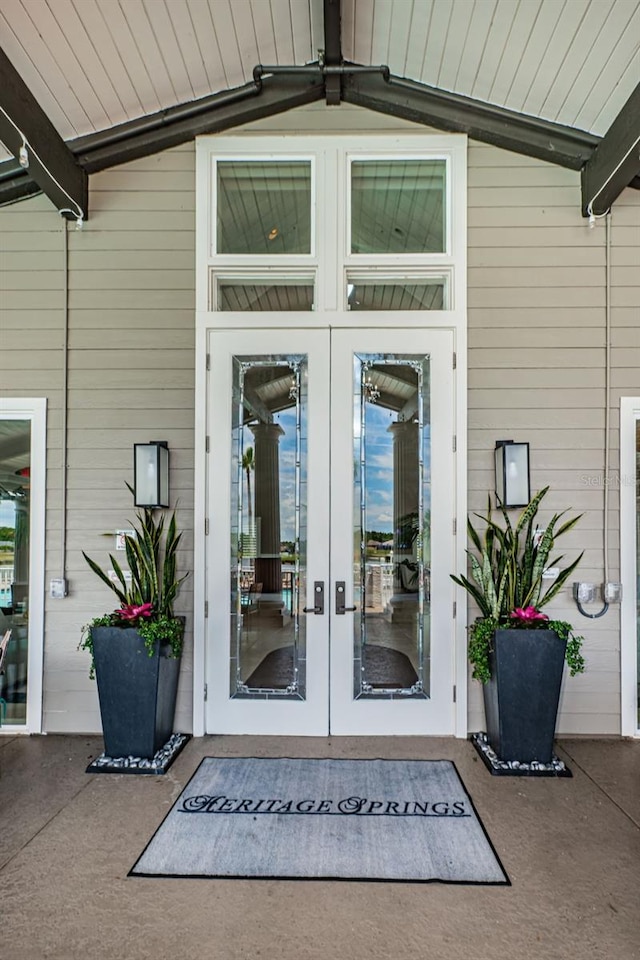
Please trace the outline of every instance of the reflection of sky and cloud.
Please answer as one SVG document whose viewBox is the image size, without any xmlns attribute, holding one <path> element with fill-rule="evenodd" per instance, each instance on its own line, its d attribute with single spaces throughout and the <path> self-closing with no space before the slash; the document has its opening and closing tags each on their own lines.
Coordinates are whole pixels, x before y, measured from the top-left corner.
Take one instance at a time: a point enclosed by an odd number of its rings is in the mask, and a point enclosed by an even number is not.
<svg viewBox="0 0 640 960">
<path fill-rule="evenodd" d="M 4 501 L 0 500 L 0 526 L 15 527 L 15 505 L 13 501 Z"/>
<path fill-rule="evenodd" d="M 366 529 L 387 532 L 391 535 L 393 530 L 393 440 L 389 427 L 395 418 L 389 410 L 368 403 L 366 407 L 365 440 Z"/>
<path fill-rule="evenodd" d="M 296 442 L 296 412 L 294 407 L 280 412 L 274 416 L 274 422 L 278 423 L 284 431 L 284 435 L 280 437 L 279 450 L 281 535 L 281 540 L 294 540 L 295 536 L 295 464 Z"/>
<path fill-rule="evenodd" d="M 388 427 L 397 420 L 397 414 L 373 403 L 366 403 L 365 445 L 366 523 L 367 530 L 393 533 L 393 435 Z M 284 432 L 279 439 L 279 461 L 281 540 L 293 540 L 295 536 L 295 464 L 296 442 L 296 415 L 295 406 L 274 415 L 274 422 L 280 425 Z M 425 431 L 424 466 L 424 483 L 425 512 L 429 510 L 430 456 L 430 428 L 427 423 Z M 253 437 L 249 431 L 245 431 L 245 450 L 254 445 Z M 305 459 L 303 454 L 301 481 L 305 482 Z M 358 456 L 359 440 L 355 440 L 354 455 Z"/>
</svg>

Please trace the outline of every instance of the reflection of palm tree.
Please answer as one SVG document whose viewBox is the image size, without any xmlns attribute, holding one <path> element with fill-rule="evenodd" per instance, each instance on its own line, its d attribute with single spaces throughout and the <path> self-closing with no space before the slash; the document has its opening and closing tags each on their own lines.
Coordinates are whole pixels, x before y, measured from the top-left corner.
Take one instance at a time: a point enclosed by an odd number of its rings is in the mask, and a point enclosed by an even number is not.
<svg viewBox="0 0 640 960">
<path fill-rule="evenodd" d="M 252 446 L 246 448 L 242 460 L 242 466 L 245 471 L 247 484 L 248 523 L 248 532 L 250 537 L 252 532 L 253 510 L 251 492 L 251 471 L 255 470 L 254 451 Z"/>
</svg>

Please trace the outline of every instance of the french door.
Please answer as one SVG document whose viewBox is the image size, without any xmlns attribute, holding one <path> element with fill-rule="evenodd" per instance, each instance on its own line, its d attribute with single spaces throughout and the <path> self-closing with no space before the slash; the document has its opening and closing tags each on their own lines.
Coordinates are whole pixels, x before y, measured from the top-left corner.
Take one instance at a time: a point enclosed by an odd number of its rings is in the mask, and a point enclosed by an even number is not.
<svg viewBox="0 0 640 960">
<path fill-rule="evenodd" d="M 454 384 L 452 332 L 448 330 L 358 328 L 217 330 L 210 332 L 207 582 L 207 732 L 216 733 L 307 734 L 451 734 L 454 729 L 454 645 L 450 572 L 454 569 Z"/>
</svg>

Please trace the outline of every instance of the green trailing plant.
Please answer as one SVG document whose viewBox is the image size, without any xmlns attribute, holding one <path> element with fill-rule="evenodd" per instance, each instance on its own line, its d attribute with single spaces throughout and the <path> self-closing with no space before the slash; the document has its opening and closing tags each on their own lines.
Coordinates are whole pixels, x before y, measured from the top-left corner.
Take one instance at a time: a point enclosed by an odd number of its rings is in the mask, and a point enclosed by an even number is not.
<svg viewBox="0 0 640 960">
<path fill-rule="evenodd" d="M 145 643 L 149 656 L 153 656 L 159 643 L 168 644 L 173 657 L 179 657 L 182 650 L 184 627 L 184 618 L 175 615 L 173 606 L 181 584 L 188 575 L 177 576 L 177 553 L 182 535 L 177 530 L 174 510 L 167 523 L 164 513 L 157 516 L 154 508 L 144 508 L 135 514 L 134 535 L 125 535 L 125 551 L 130 577 L 126 576 L 120 564 L 112 554 L 108 556 L 116 579 L 112 580 L 106 572 L 83 551 L 86 562 L 99 579 L 115 593 L 120 603 L 120 607 L 109 613 L 96 617 L 83 627 L 80 648 L 89 650 L 92 656 L 91 676 L 94 675 L 92 628 L 100 626 L 135 627 Z"/>
<path fill-rule="evenodd" d="M 585 662 L 581 652 L 583 637 L 575 636 L 572 626 L 564 621 L 550 619 L 540 610 L 559 593 L 581 560 L 582 553 L 558 574 L 548 587 L 543 576 L 548 567 L 559 567 L 565 556 L 554 556 L 556 540 L 575 526 L 581 515 L 563 521 L 566 511 L 554 514 L 545 528 L 539 530 L 536 521 L 539 506 L 549 489 L 548 485 L 534 496 L 513 525 L 504 506 L 497 504 L 503 523 L 494 520 L 490 496 L 486 516 L 474 514 L 486 524 L 483 537 L 468 519 L 468 534 L 474 549 L 466 551 L 470 563 L 471 577 L 452 575 L 452 579 L 466 590 L 478 606 L 482 615 L 470 626 L 468 655 L 473 667 L 473 677 L 486 683 L 490 678 L 490 658 L 495 630 L 512 628 L 551 629 L 562 639 L 567 641 L 566 660 L 572 676 L 584 670 Z"/>
</svg>

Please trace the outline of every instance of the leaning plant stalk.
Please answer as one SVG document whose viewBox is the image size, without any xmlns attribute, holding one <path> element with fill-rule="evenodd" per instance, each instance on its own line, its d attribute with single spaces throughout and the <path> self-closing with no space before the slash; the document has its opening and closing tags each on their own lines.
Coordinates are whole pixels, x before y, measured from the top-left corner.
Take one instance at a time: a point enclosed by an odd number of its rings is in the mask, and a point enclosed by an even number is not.
<svg viewBox="0 0 640 960">
<path fill-rule="evenodd" d="M 567 639 L 566 660 L 572 675 L 585 669 L 580 649 L 583 638 L 574 636 L 570 625 L 563 621 L 549 619 L 538 612 L 559 593 L 581 560 L 582 553 L 560 573 L 545 591 L 544 574 L 549 567 L 558 567 L 565 557 L 553 555 L 556 540 L 575 526 L 581 515 L 561 522 L 566 512 L 555 513 L 545 528 L 539 531 L 535 523 L 539 507 L 549 488 L 548 486 L 538 492 L 523 510 L 514 527 L 505 508 L 498 504 L 503 523 L 497 523 L 493 516 L 490 496 L 486 515 L 474 514 L 485 523 L 484 536 L 480 536 L 469 518 L 467 526 L 469 538 L 475 550 L 466 550 L 472 577 L 452 575 L 452 579 L 466 590 L 479 607 L 482 616 L 471 625 L 469 633 L 469 658 L 473 666 L 473 677 L 486 682 L 490 677 L 489 659 L 495 630 L 522 627 L 533 629 L 547 628 L 555 631 L 561 639 Z M 533 611 L 533 616 L 519 617 L 519 611 Z"/>
<path fill-rule="evenodd" d="M 99 578 L 118 598 L 120 605 L 119 609 L 94 619 L 82 629 L 80 647 L 92 653 L 91 677 L 94 673 L 91 628 L 101 626 L 133 627 L 137 629 L 151 657 L 161 645 L 168 645 L 172 657 L 178 658 L 182 651 L 184 620 L 174 614 L 173 605 L 181 584 L 188 575 L 178 578 L 177 573 L 177 552 L 182 534 L 177 532 L 175 510 L 171 515 L 166 526 L 163 513 L 156 519 L 153 508 L 145 508 L 135 514 L 135 536 L 125 535 L 125 552 L 130 574 L 127 578 L 117 559 L 111 554 L 109 558 L 115 576 L 113 580 L 93 559 L 83 552 L 87 564 Z"/>
</svg>

